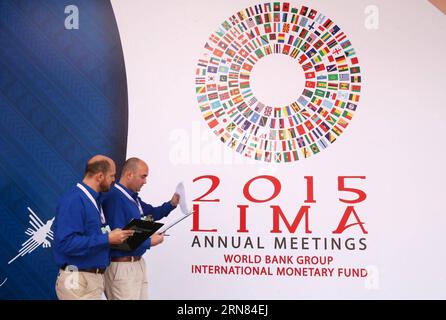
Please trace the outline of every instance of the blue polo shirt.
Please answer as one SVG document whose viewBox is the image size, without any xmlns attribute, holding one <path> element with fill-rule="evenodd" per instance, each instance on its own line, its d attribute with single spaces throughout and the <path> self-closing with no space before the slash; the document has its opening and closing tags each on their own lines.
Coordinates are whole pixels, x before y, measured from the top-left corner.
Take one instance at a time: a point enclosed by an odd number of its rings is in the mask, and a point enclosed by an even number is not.
<svg viewBox="0 0 446 320">
<path fill-rule="evenodd" d="M 110 263 L 110 254 L 108 234 L 102 234 L 101 227 L 105 226 L 101 223 L 100 214 L 98 210 L 87 196 L 79 187 L 76 186 L 61 198 L 58 204 L 54 225 L 54 234 L 53 251 L 56 262 L 59 267 L 67 265 L 75 265 L 78 269 L 95 268 L 106 268 Z M 81 183 L 97 202 L 100 195 L 91 188 L 85 184 Z"/>
<path fill-rule="evenodd" d="M 112 230 L 116 228 L 122 228 L 126 225 L 133 219 L 141 219 L 141 215 L 137 204 L 129 199 L 118 189 L 114 186 L 104 197 L 102 205 L 106 219 Z M 138 197 L 138 193 L 132 191 L 125 187 L 121 184 L 117 183 L 121 187 L 136 201 L 139 200 L 144 214 L 144 216 L 151 215 L 155 221 L 167 216 L 175 208 L 169 201 L 164 203 L 158 207 L 154 207 L 144 202 Z M 149 238 L 133 251 L 124 251 L 112 249 L 110 250 L 111 257 L 134 256 L 141 256 L 151 247 L 151 240 Z"/>
</svg>

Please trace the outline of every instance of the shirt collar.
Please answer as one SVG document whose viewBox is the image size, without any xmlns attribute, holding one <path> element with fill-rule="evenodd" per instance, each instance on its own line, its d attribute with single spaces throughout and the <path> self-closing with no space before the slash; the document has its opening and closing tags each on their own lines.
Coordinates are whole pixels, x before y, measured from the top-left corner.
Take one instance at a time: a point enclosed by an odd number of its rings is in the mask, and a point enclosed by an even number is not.
<svg viewBox="0 0 446 320">
<path fill-rule="evenodd" d="M 97 202 L 100 196 L 102 194 L 97 192 L 87 185 L 85 183 L 81 182 L 81 183 L 93 197 Z"/>
<path fill-rule="evenodd" d="M 117 184 L 123 188 L 132 198 L 136 200 L 137 196 L 138 198 L 138 193 L 133 191 L 129 189 L 120 183 L 118 182 L 115 184 Z"/>
</svg>

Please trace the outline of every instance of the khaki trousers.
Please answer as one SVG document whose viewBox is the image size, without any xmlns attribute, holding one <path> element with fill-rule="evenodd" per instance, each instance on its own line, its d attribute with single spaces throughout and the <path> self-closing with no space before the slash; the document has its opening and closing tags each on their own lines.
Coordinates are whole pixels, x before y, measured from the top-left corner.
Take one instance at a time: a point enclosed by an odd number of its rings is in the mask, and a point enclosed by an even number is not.
<svg viewBox="0 0 446 320">
<path fill-rule="evenodd" d="M 108 300 L 148 300 L 148 285 L 145 260 L 142 257 L 140 260 L 132 262 L 111 262 L 105 273 L 105 294 Z"/>
<path fill-rule="evenodd" d="M 85 272 L 71 271 L 60 270 L 56 282 L 56 293 L 59 300 L 98 300 L 102 299 L 102 295 L 104 292 L 104 275 Z"/>
</svg>

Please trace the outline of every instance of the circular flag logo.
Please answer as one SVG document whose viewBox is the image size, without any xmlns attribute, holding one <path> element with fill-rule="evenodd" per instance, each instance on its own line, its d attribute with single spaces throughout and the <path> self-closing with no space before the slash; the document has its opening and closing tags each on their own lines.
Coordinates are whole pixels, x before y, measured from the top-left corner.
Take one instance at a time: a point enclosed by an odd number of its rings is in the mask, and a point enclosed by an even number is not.
<svg viewBox="0 0 446 320">
<path fill-rule="evenodd" d="M 220 25 L 205 44 L 204 54 L 197 64 L 195 81 L 198 105 L 204 119 L 220 140 L 232 149 L 247 157 L 266 162 L 292 162 L 318 153 L 336 140 L 345 130 L 357 109 L 361 87 L 360 67 L 355 51 L 345 33 L 330 18 L 315 10 L 304 6 L 294 7 L 287 3 L 275 2 L 252 6 L 235 13 Z M 285 105 L 269 105 L 257 98 L 252 90 L 250 77 L 253 69 L 259 61 L 269 55 L 285 55 L 291 58 L 302 71 L 305 77 L 305 82 L 295 101 Z"/>
</svg>

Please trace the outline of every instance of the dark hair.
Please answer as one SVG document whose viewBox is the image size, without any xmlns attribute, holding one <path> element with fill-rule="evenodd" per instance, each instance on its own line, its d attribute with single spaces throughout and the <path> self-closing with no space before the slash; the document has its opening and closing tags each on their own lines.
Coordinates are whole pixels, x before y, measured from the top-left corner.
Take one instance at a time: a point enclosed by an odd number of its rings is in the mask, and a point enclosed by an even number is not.
<svg viewBox="0 0 446 320">
<path fill-rule="evenodd" d="M 105 174 L 110 170 L 111 166 L 109 161 L 105 160 L 97 160 L 99 161 L 88 162 L 85 169 L 85 176 L 91 176 L 101 172 Z"/>
</svg>

